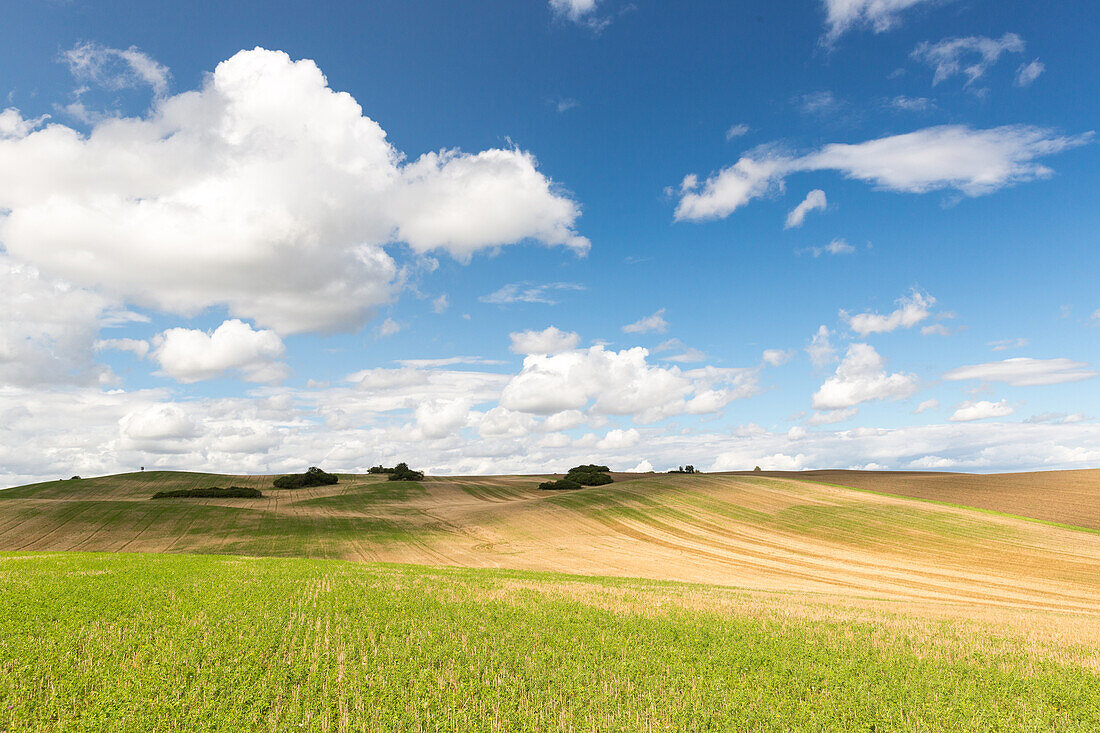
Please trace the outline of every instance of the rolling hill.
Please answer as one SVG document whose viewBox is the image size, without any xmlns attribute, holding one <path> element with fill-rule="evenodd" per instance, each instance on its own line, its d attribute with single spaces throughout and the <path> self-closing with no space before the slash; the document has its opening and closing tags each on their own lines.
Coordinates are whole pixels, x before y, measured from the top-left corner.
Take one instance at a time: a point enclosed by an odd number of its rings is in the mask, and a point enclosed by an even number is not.
<svg viewBox="0 0 1100 733">
<path fill-rule="evenodd" d="M 0 492 L 0 550 L 172 552 L 304 557 L 563 572 L 723 584 L 769 591 L 799 591 L 915 601 L 941 601 L 1074 611 L 1100 609 L 1100 534 L 962 508 L 841 488 L 796 477 L 748 475 L 618 475 L 615 484 L 572 492 L 537 491 L 538 476 L 432 478 L 421 483 L 389 482 L 378 476 L 343 476 L 338 485 L 288 490 L 272 489 L 270 477 L 148 472 L 28 486 Z M 238 485 L 263 489 L 261 499 L 149 499 L 158 490 Z M 896 486 L 889 476 L 874 486 Z"/>
<path fill-rule="evenodd" d="M 968 489 L 928 476 L 805 474 L 615 475 L 615 484 L 563 492 L 539 491 L 540 476 L 432 477 L 419 484 L 342 474 L 337 485 L 279 491 L 269 477 L 145 472 L 17 487 L 0 494 L 0 731 L 110 730 L 446 730 L 1095 730 L 1100 721 L 1100 532 L 953 505 Z M 262 490 L 262 498 L 150 498 L 159 491 L 238 485 Z M 1062 520 L 1096 487 L 1085 488 L 1060 494 Z M 896 495 L 921 491 L 934 502 Z M 831 485 L 845 479 L 863 491 Z"/>
</svg>

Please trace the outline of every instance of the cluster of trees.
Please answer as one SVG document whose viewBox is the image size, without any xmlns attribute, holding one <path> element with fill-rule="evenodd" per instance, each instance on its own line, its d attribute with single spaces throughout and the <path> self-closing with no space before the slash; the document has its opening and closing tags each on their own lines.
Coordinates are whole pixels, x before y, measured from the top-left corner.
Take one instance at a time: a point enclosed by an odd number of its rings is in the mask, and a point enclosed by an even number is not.
<svg viewBox="0 0 1100 733">
<path fill-rule="evenodd" d="M 275 479 L 273 483 L 274 487 L 282 489 L 289 489 L 310 487 L 314 486 L 331 485 L 338 483 L 338 476 L 328 473 L 317 467 L 310 467 L 305 473 L 280 476 Z"/>
<path fill-rule="evenodd" d="M 214 487 L 195 489 L 186 489 L 162 491 L 153 495 L 152 499 L 171 498 L 262 498 L 262 492 L 256 489 L 236 486 L 226 488 Z"/>
<path fill-rule="evenodd" d="M 685 466 L 679 466 L 677 470 L 670 470 L 669 473 L 676 473 L 693 474 L 697 472 L 693 465 L 689 465 Z"/>
<path fill-rule="evenodd" d="M 388 474 L 388 480 L 395 481 L 401 480 L 410 481 L 418 481 L 423 480 L 424 476 L 423 472 L 410 469 L 406 462 L 401 462 L 394 467 L 388 468 L 381 465 L 370 467 L 367 473 L 374 474 Z"/>
<path fill-rule="evenodd" d="M 420 481 L 424 479 L 424 474 L 423 472 L 410 469 L 406 462 L 402 462 L 397 464 L 393 469 L 385 469 L 380 473 L 388 473 L 388 481 Z M 371 472 L 375 472 L 372 467 Z"/>
<path fill-rule="evenodd" d="M 596 486 L 612 483 L 613 479 L 609 475 L 610 471 L 609 467 L 590 464 L 572 467 L 563 479 L 541 483 L 538 488 L 545 490 L 558 490 L 579 489 L 583 486 Z"/>
</svg>

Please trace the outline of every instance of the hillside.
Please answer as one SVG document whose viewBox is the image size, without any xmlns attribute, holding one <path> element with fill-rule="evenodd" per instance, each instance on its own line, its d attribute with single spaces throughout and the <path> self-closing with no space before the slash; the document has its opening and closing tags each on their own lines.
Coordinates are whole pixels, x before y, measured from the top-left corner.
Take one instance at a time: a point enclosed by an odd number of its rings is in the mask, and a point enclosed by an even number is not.
<svg viewBox="0 0 1100 733">
<path fill-rule="evenodd" d="M 239 477 L 181 473 L 147 472 L 75 481 L 52 482 L 0 492 L 0 551 L 56 550 L 197 553 L 320 558 L 547 571 L 710 583 L 769 591 L 802 591 L 848 598 L 869 597 L 921 603 L 968 603 L 991 607 L 1093 612 L 1100 606 L 1100 535 L 966 509 L 845 489 L 802 480 L 754 475 L 619 475 L 615 484 L 572 492 L 537 491 L 538 477 L 433 478 L 422 483 L 390 482 L 374 476 L 343 476 L 339 485 L 295 490 L 273 490 L 270 477 Z M 158 490 L 239 484 L 263 489 L 262 499 L 149 499 Z"/>
<path fill-rule="evenodd" d="M 1004 515 L 829 485 L 830 476 L 617 474 L 612 485 L 567 492 L 538 491 L 539 476 L 430 478 L 422 483 L 389 482 L 378 476 L 341 476 L 337 486 L 275 490 L 269 477 L 149 472 L 21 487 L 0 495 L 0 730 L 25 732 L 80 730 L 536 731 L 553 730 L 898 730 L 1097 730 L 1100 721 L 1100 533 Z M 157 491 L 239 485 L 263 490 L 263 498 L 151 498 Z"/>
<path fill-rule="evenodd" d="M 830 470 L 791 472 L 732 473 L 727 475 L 753 475 L 823 482 L 920 499 L 958 504 L 1100 530 L 1100 469 L 996 474 Z"/>
</svg>

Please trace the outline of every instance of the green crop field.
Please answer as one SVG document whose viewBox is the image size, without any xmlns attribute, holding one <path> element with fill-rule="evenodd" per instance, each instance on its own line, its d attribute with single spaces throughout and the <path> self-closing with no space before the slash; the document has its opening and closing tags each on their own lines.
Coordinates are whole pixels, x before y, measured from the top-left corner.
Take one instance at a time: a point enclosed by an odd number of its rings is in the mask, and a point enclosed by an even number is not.
<svg viewBox="0 0 1100 733">
<path fill-rule="evenodd" d="M 8 731 L 134 731 L 175 730 L 429 731 L 998 730 L 1100 730 L 1100 676 L 1077 663 L 948 623 L 893 627 L 885 623 L 797 619 L 762 605 L 750 606 L 739 591 L 680 584 L 503 571 L 392 566 L 317 560 L 174 555 L 0 554 L 0 729 Z"/>
<path fill-rule="evenodd" d="M 281 490 L 268 477 L 146 472 L 0 490 L 0 731 L 789 731 L 1100 731 L 1100 534 L 1094 530 L 776 475 L 616 475 L 616 483 L 572 492 L 538 491 L 542 477 L 460 477 L 396 483 L 377 476 L 341 476 L 337 485 Z M 1074 474 L 1063 496 L 1062 516 L 1100 496 L 1100 481 Z M 214 485 L 262 489 L 263 497 L 151 497 L 159 491 L 205 489 Z M 1061 476 L 1043 475 L 1036 486 L 1057 486 Z"/>
</svg>

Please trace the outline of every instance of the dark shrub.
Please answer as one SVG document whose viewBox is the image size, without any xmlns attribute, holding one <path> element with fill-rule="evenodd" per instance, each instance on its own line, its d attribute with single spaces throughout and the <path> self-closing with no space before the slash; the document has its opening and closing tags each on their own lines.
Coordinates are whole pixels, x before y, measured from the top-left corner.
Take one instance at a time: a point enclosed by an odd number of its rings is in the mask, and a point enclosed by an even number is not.
<svg viewBox="0 0 1100 733">
<path fill-rule="evenodd" d="M 578 473 L 570 472 L 564 479 L 585 486 L 598 486 L 612 483 L 613 479 L 606 473 L 600 472 Z"/>
<path fill-rule="evenodd" d="M 574 466 L 568 473 L 565 478 L 570 481 L 586 486 L 594 486 L 612 483 L 612 479 L 609 475 L 610 469 L 605 466 L 589 465 Z"/>
<path fill-rule="evenodd" d="M 81 480 L 81 477 L 78 475 L 73 475 L 70 480 Z"/>
<path fill-rule="evenodd" d="M 569 473 L 594 473 L 598 472 L 609 473 L 610 471 L 610 467 L 592 464 L 587 464 L 574 467 L 569 470 Z"/>
<path fill-rule="evenodd" d="M 305 473 L 281 476 L 275 479 L 273 483 L 274 487 L 282 489 L 289 489 L 309 487 L 313 486 L 332 485 L 338 483 L 338 477 L 334 474 L 327 473 L 316 467 L 310 467 Z"/>
<path fill-rule="evenodd" d="M 387 468 L 381 465 L 368 468 L 368 474 L 392 474 L 397 469 L 393 468 Z"/>
<path fill-rule="evenodd" d="M 762 470 L 760 466 L 755 466 L 754 471 L 755 472 L 761 472 Z"/>
<path fill-rule="evenodd" d="M 407 463 L 401 462 L 389 473 L 388 480 L 393 481 L 420 481 L 424 479 L 423 472 L 413 470 L 408 467 Z"/>
<path fill-rule="evenodd" d="M 153 495 L 152 499 L 171 498 L 262 498 L 262 492 L 256 489 L 236 486 L 226 488 L 212 487 L 200 489 L 187 489 L 164 491 L 158 492 Z"/>
<path fill-rule="evenodd" d="M 581 484 L 567 479 L 562 479 L 560 480 L 543 482 L 537 487 L 541 490 L 569 490 L 582 488 Z"/>
</svg>

